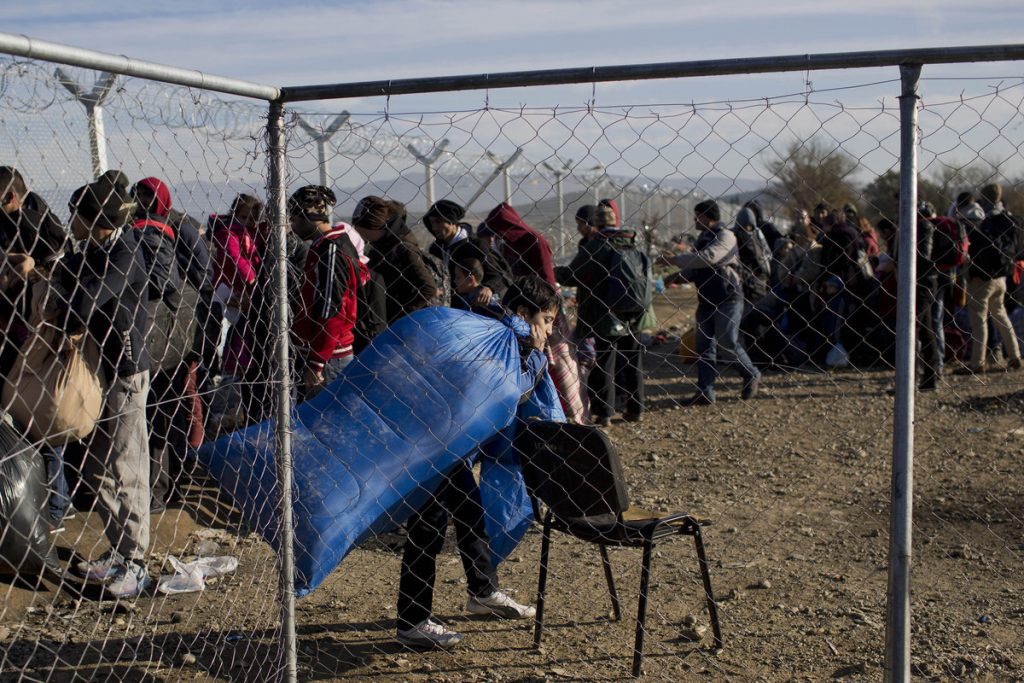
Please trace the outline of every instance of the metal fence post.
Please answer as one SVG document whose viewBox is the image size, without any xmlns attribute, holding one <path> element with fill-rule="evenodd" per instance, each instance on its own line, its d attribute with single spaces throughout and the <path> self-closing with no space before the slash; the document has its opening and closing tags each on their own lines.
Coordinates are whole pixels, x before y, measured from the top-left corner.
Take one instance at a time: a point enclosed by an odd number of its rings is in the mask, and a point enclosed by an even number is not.
<svg viewBox="0 0 1024 683">
<path fill-rule="evenodd" d="M 117 75 L 109 72 L 102 73 L 90 92 L 86 92 L 62 69 L 58 67 L 55 72 L 57 79 L 85 108 L 88 121 L 88 131 L 92 164 L 93 176 L 98 177 L 107 170 L 107 158 L 106 139 L 103 120 L 102 105 L 117 79 Z"/>
<path fill-rule="evenodd" d="M 287 256 L 286 237 L 288 227 L 286 205 L 286 146 L 284 130 L 284 106 L 280 99 L 270 103 L 267 129 L 269 154 L 268 205 L 273 226 L 274 302 L 274 330 L 276 347 L 275 382 L 278 386 L 276 405 L 276 462 L 280 508 L 279 549 L 279 587 L 282 630 L 281 639 L 284 650 L 284 680 L 288 683 L 297 682 L 297 643 L 295 613 L 293 517 L 292 489 L 293 485 L 293 467 L 291 447 L 291 400 Z"/>
<path fill-rule="evenodd" d="M 301 117 L 297 117 L 298 124 L 311 138 L 315 142 L 317 149 L 320 186 L 330 187 L 329 160 L 327 154 L 327 146 L 329 141 L 338 130 L 349 120 L 350 116 L 349 112 L 343 112 L 334 118 L 330 124 L 323 128 L 318 128 L 305 121 Z"/>
<path fill-rule="evenodd" d="M 897 319 L 896 377 L 893 436 L 893 457 L 890 504 L 890 536 L 886 634 L 885 680 L 892 683 L 910 681 L 910 580 L 912 525 L 914 428 L 916 369 L 916 325 L 917 150 L 919 83 L 921 65 L 900 65 L 902 92 L 900 99 L 900 184 Z"/>
</svg>

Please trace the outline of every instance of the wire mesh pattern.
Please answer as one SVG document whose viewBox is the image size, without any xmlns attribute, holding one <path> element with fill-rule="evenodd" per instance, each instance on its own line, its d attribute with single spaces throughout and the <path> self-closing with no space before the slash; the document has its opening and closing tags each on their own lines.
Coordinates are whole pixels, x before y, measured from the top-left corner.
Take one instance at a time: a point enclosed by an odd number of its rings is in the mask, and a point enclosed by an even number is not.
<svg viewBox="0 0 1024 683">
<path fill-rule="evenodd" d="M 287 199 L 270 188 L 266 106 L 198 91 L 21 60 L 0 59 L 3 219 L 4 422 L 0 427 L 1 560 L 0 680 L 277 680 L 286 674 L 281 613 L 275 408 L 282 380 L 291 388 L 299 679 L 318 680 L 606 680 L 642 673 L 655 680 L 878 679 L 883 659 L 896 318 L 900 115 L 897 80 L 749 100 L 416 112 L 391 99 L 384 114 L 286 108 Z M 1020 538 L 1024 227 L 1023 78 L 925 79 L 919 104 L 915 497 L 914 675 L 927 680 L 1021 677 Z M 275 343 L 284 334 L 291 344 L 292 368 L 275 367 Z M 291 228 L 281 246 L 272 239 L 278 217 Z M 285 301 L 287 328 L 274 315 Z"/>
</svg>

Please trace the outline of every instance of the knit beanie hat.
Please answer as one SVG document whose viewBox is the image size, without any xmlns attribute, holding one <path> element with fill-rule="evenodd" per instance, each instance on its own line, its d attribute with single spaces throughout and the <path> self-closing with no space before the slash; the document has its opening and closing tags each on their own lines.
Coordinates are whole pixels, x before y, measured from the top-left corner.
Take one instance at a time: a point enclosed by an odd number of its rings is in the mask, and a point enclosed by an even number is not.
<svg viewBox="0 0 1024 683">
<path fill-rule="evenodd" d="M 290 216 L 302 216 L 314 222 L 325 223 L 330 222 L 333 209 L 337 202 L 335 194 L 327 187 L 316 185 L 307 185 L 296 190 L 288 200 L 288 211 Z"/>
<path fill-rule="evenodd" d="M 452 200 L 442 199 L 432 205 L 424 215 L 423 219 L 424 223 L 428 223 L 433 218 L 439 218 L 446 222 L 456 224 L 464 218 L 466 213 L 466 209 Z"/>
<path fill-rule="evenodd" d="M 103 228 L 115 229 L 125 226 L 134 213 L 136 204 L 131 196 L 128 177 L 122 171 L 112 170 L 104 173 L 95 181 L 79 188 L 72 195 L 70 205 L 74 212 L 87 222 Z"/>
<path fill-rule="evenodd" d="M 367 196 L 359 201 L 353 214 L 352 225 L 357 228 L 377 230 L 387 230 L 397 235 L 402 235 L 409 232 L 406 220 L 407 212 L 404 204 L 377 196 Z"/>
<path fill-rule="evenodd" d="M 587 224 L 593 226 L 595 223 L 595 218 L 597 207 L 593 205 L 583 205 L 576 211 L 575 218 L 582 221 Z"/>
</svg>

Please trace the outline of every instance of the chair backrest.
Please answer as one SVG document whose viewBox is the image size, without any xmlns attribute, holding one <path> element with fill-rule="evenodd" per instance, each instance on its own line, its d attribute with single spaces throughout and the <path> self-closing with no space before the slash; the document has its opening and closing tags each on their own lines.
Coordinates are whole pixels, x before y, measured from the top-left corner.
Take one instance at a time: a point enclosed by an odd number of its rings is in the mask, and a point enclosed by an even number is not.
<svg viewBox="0 0 1024 683">
<path fill-rule="evenodd" d="M 527 422 L 516 438 L 516 445 L 523 468 L 526 485 L 531 494 L 545 503 L 557 517 L 574 518 L 609 514 L 618 516 L 630 506 L 621 463 L 614 447 L 601 429 L 589 426 L 535 420 Z"/>
</svg>

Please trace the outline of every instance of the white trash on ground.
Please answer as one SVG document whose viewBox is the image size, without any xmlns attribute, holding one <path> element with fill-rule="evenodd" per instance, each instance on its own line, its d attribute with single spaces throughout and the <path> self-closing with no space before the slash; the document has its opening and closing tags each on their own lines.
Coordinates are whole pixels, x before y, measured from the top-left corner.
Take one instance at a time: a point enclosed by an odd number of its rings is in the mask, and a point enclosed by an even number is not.
<svg viewBox="0 0 1024 683">
<path fill-rule="evenodd" d="M 238 559 L 230 556 L 200 557 L 190 562 L 183 562 L 174 556 L 168 555 L 167 560 L 171 565 L 174 571 L 174 575 L 162 575 L 159 580 L 158 590 L 162 593 L 170 595 L 184 593 L 204 591 L 206 578 L 218 577 L 234 571 L 238 565 Z"/>
</svg>

